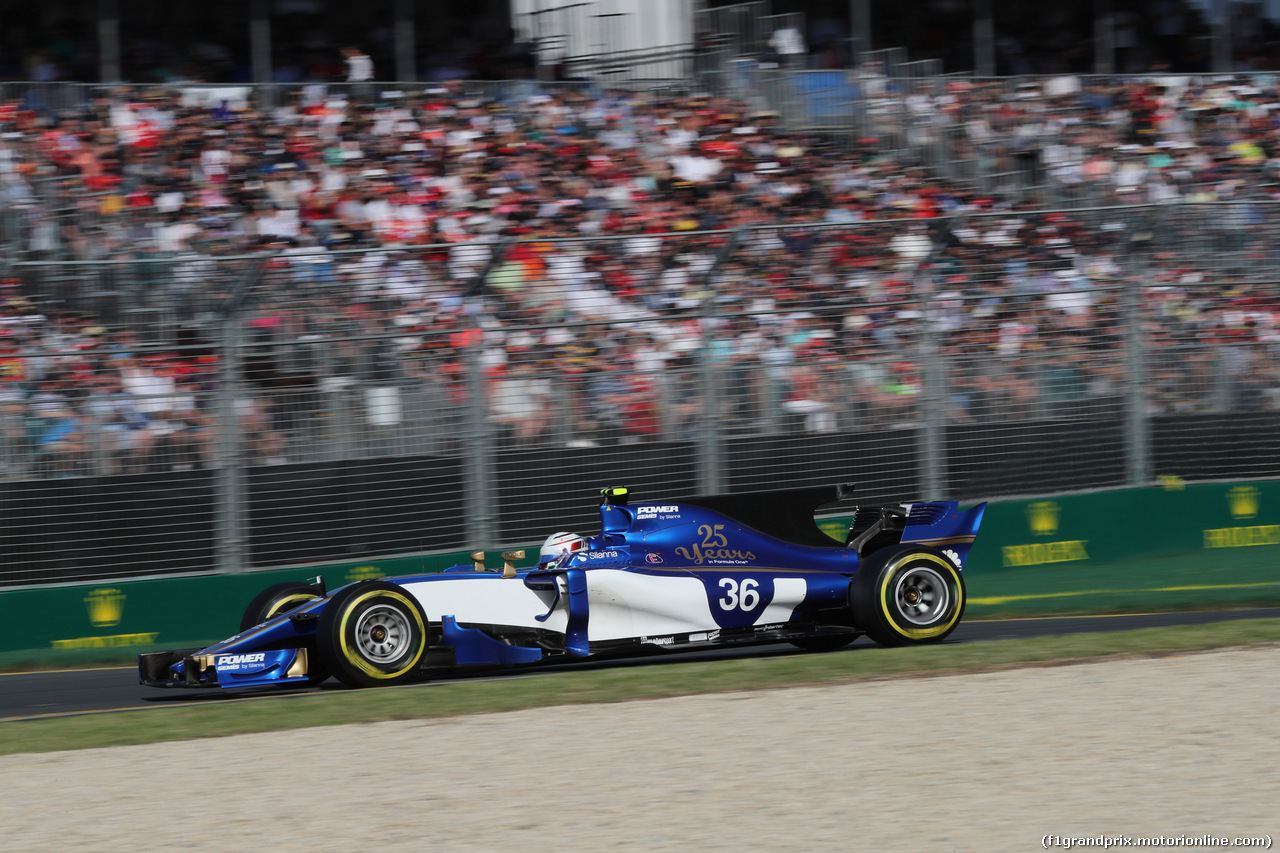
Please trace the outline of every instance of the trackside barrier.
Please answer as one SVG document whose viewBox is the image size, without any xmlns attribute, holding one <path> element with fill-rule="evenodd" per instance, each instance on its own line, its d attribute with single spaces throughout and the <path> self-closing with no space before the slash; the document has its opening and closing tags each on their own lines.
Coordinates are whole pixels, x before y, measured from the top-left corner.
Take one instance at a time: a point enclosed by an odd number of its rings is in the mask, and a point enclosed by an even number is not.
<svg viewBox="0 0 1280 853">
<path fill-rule="evenodd" d="M 1280 603 L 1280 481 L 1185 484 L 1175 478 L 1165 478 L 1159 487 L 994 503 L 990 506 L 966 567 L 970 616 L 1082 612 L 1116 612 L 1138 608 L 1177 609 Z"/>
<path fill-rule="evenodd" d="M 1159 487 L 994 503 L 987 513 L 967 568 L 986 573 L 1032 566 L 1085 562 L 1104 563 L 1139 557 L 1200 550 L 1213 554 L 1245 547 L 1280 544 L 1280 481 L 1186 485 L 1172 478 Z"/>
<path fill-rule="evenodd" d="M 991 503 L 966 567 L 970 617 L 1229 606 L 1280 603 L 1280 481 L 1186 485 L 1169 479 L 1160 487 Z M 432 572 L 470 560 L 465 553 L 445 553 L 239 574 L 145 580 L 0 592 L 0 665 L 20 658 L 23 663 L 81 659 L 87 654 L 121 658 L 153 648 L 177 648 L 204 645 L 234 633 L 245 604 L 261 589 L 274 583 L 323 575 L 330 589 L 359 579 Z M 819 522 L 833 537 L 842 538 L 849 518 L 832 517 Z"/>
<path fill-rule="evenodd" d="M 246 603 L 263 588 L 284 581 L 300 581 L 322 575 L 329 590 L 361 579 L 438 572 L 449 566 L 470 561 L 465 553 L 450 553 L 407 557 L 402 556 L 348 563 L 301 567 L 249 574 L 232 574 L 131 581 L 117 583 L 50 587 L 0 593 L 0 666 L 17 654 L 23 662 L 116 658 L 155 648 L 180 648 L 206 645 L 236 633 Z"/>
</svg>

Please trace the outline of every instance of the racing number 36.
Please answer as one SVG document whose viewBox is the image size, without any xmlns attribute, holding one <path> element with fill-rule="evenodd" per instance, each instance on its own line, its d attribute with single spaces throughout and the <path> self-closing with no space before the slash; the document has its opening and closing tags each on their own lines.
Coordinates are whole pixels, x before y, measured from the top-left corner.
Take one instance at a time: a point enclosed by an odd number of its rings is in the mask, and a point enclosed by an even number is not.
<svg viewBox="0 0 1280 853">
<path fill-rule="evenodd" d="M 758 581 L 749 578 L 742 580 L 740 584 L 734 578 L 723 578 L 718 581 L 720 587 L 725 590 L 726 595 L 718 600 L 720 607 L 724 610 L 740 609 L 746 611 L 754 609 L 760 603 L 760 595 L 757 590 Z"/>
</svg>

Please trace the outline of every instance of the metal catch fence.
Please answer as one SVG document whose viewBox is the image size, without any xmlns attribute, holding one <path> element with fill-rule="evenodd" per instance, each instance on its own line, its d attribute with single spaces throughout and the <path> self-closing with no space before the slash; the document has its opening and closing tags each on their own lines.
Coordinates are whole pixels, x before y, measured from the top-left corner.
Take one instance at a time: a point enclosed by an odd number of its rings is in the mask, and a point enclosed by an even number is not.
<svg viewBox="0 0 1280 853">
<path fill-rule="evenodd" d="M 591 525 L 590 498 L 598 487 L 624 482 L 642 495 L 681 497 L 855 479 L 867 501 L 1000 496 L 1147 484 L 1160 475 L 1199 479 L 1276 474 L 1280 445 L 1280 204 L 1249 202 L 1026 212 L 682 234 L 481 242 L 338 252 L 312 246 L 273 254 L 10 264 L 19 289 L 6 294 L 0 364 L 0 584 L 26 584 L 213 570 L 238 571 L 281 564 L 532 541 L 561 526 Z"/>
</svg>

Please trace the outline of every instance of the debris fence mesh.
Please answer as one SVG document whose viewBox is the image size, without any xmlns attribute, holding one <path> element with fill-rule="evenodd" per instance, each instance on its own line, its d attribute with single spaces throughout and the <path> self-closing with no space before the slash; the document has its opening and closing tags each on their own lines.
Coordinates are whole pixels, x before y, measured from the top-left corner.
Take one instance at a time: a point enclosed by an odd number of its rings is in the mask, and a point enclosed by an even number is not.
<svg viewBox="0 0 1280 853">
<path fill-rule="evenodd" d="M 1164 475 L 1192 479 L 1274 475 L 1280 462 L 1277 259 L 1280 204 L 1240 202 L 1075 209 L 708 232 L 463 243 L 340 251 L 305 245 L 247 257 L 191 252 L 167 258 L 11 262 L 0 357 L 1 584 L 21 584 L 258 567 L 416 551 L 526 543 L 562 527 L 592 524 L 592 496 L 601 486 L 629 485 L 642 497 L 677 497 L 853 480 L 866 500 L 963 499 L 1147 484 Z"/>
</svg>

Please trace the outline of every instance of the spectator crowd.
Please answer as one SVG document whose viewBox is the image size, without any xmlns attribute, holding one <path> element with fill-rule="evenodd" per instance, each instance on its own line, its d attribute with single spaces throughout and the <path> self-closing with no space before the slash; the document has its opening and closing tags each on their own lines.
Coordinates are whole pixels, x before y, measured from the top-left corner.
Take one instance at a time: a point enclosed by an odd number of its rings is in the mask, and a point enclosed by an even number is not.
<svg viewBox="0 0 1280 853">
<path fill-rule="evenodd" d="M 797 429 L 817 433 L 912 424 L 923 404 L 942 406 L 952 423 L 1097 413 L 1118 407 L 1128 390 L 1126 341 L 1137 334 L 1146 348 L 1152 412 L 1277 406 L 1276 173 L 1280 166 L 1280 93 L 1246 78 L 1164 78 L 933 85 L 868 89 L 868 113 L 863 138 L 789 131 L 776 114 L 727 97 L 567 88 L 498 99 L 462 83 L 358 97 L 303 86 L 285 106 L 263 111 L 238 91 L 115 90 L 67 112 L 19 102 L 0 104 L 0 461 L 5 474 L 130 472 L 214 465 L 230 410 L 254 464 L 292 462 L 347 433 L 371 447 L 422 451 L 424 425 L 455 439 L 468 399 L 481 387 L 489 420 L 512 447 L 695 438 L 712 417 L 732 431 Z M 229 315 L 243 322 L 245 385 L 228 411 L 216 408 Z M 253 280 L 250 299 L 236 299 L 236 283 Z"/>
</svg>

